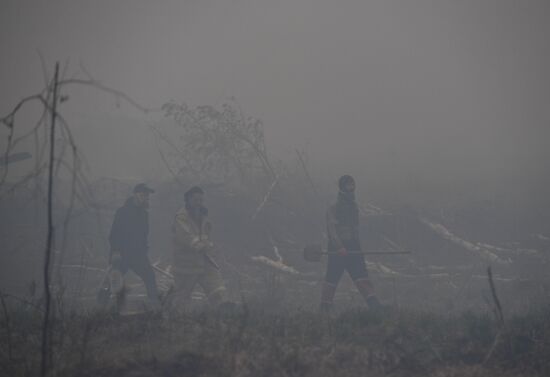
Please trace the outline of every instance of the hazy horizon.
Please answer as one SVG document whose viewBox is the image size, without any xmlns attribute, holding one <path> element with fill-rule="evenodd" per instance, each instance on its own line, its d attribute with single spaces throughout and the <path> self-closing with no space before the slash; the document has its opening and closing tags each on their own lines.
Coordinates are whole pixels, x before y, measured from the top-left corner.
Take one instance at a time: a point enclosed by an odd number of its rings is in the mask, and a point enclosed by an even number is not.
<svg viewBox="0 0 550 377">
<path fill-rule="evenodd" d="M 122 90 L 144 106 L 157 107 L 170 100 L 197 105 L 217 105 L 234 96 L 246 114 L 263 120 L 268 147 L 273 158 L 293 159 L 295 149 L 306 150 L 316 179 L 334 180 L 340 171 L 353 173 L 363 183 L 396 196 L 414 194 L 415 190 L 437 193 L 465 190 L 490 198 L 504 192 L 542 201 L 549 186 L 550 127 L 548 114 L 550 49 L 546 39 L 550 28 L 547 24 L 550 7 L 545 1 L 391 1 L 263 1 L 237 0 L 233 1 L 166 1 L 154 4 L 144 1 L 52 1 L 3 1 L 0 16 L 0 39 L 5 57 L 0 63 L 0 113 L 5 114 L 21 98 L 44 86 L 38 50 L 44 55 L 50 75 L 55 61 L 69 62 L 69 73 L 81 75 L 80 62 L 103 84 Z M 90 88 L 67 88 L 70 99 L 62 108 L 90 165 L 92 176 L 134 176 L 155 180 L 164 171 L 147 124 L 158 122 L 162 114 L 143 115 L 125 103 Z M 27 119 L 22 114 L 19 127 L 25 128 Z M 120 145 L 127 145 L 128 153 L 121 152 Z"/>
</svg>

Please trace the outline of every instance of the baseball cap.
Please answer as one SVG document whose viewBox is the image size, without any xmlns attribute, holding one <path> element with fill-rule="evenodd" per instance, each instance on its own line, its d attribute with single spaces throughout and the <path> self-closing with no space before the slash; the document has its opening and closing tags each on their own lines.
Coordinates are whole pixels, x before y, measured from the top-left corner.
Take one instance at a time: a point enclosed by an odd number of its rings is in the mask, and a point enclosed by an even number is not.
<svg viewBox="0 0 550 377">
<path fill-rule="evenodd" d="M 156 191 L 149 187 L 144 183 L 140 183 L 136 185 L 133 190 L 133 193 L 145 192 L 146 193 L 153 193 Z"/>
</svg>

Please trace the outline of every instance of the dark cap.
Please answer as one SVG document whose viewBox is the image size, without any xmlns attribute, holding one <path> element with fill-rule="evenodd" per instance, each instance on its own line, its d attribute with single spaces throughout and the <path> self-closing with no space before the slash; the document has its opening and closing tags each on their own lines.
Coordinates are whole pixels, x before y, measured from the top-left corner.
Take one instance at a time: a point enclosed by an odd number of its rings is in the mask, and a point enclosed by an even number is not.
<svg viewBox="0 0 550 377">
<path fill-rule="evenodd" d="M 200 187 L 198 186 L 194 186 L 188 190 L 184 193 L 184 198 L 185 202 L 189 202 L 189 201 L 192 196 L 193 195 L 198 193 L 199 194 L 204 194 L 204 190 Z"/>
<path fill-rule="evenodd" d="M 135 186 L 133 190 L 133 193 L 138 193 L 142 192 L 147 193 L 154 193 L 155 191 L 149 187 L 144 183 L 140 183 Z"/>
</svg>

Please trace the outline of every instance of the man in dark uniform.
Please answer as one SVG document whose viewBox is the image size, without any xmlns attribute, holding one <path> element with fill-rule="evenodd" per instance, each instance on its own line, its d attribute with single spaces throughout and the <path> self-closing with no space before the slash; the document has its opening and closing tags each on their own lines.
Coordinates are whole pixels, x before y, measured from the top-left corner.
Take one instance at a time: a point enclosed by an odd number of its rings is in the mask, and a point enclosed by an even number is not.
<svg viewBox="0 0 550 377">
<path fill-rule="evenodd" d="M 368 276 L 365 262 L 363 255 L 355 253 L 361 250 L 359 231 L 359 213 L 357 204 L 355 200 L 355 182 L 352 176 L 344 175 L 338 180 L 339 190 L 337 202 L 328 209 L 327 218 L 328 251 L 337 254 L 329 254 L 326 274 L 321 297 L 321 310 L 326 311 L 332 307 L 333 300 L 338 283 L 345 270 L 349 273 L 359 291 L 370 309 L 378 309 L 380 305 Z"/>
<path fill-rule="evenodd" d="M 110 258 L 113 269 L 119 271 L 123 276 L 130 269 L 139 276 L 144 282 L 149 300 L 153 306 L 158 307 L 160 303 L 157 288 L 154 272 L 148 257 L 148 236 L 149 228 L 148 217 L 149 195 L 155 191 L 142 183 L 135 186 L 131 197 L 127 199 L 124 205 L 117 210 L 115 216 L 110 233 L 109 239 L 111 247 L 111 254 Z"/>
</svg>

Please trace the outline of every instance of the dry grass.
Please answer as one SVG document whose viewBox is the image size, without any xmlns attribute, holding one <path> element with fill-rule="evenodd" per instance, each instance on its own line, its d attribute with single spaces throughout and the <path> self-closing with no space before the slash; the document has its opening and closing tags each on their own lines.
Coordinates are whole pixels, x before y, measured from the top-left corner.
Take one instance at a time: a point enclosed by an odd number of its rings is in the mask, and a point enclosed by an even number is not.
<svg viewBox="0 0 550 377">
<path fill-rule="evenodd" d="M 371 313 L 364 310 L 351 310 L 329 317 L 310 311 L 272 312 L 259 305 L 251 304 L 226 310 L 195 311 L 169 319 L 147 314 L 130 317 L 119 317 L 99 312 L 69 316 L 57 321 L 54 327 L 54 375 L 59 376 L 353 376 L 359 375 L 380 376 L 486 376 L 548 375 L 550 371 L 550 307 L 535 309 L 524 315 L 507 320 L 490 359 L 484 362 L 500 327 L 497 322 L 487 315 L 467 313 L 449 317 L 415 311 L 399 311 L 389 308 L 379 313 Z M 33 309 L 20 305 L 10 305 L 9 330 L 3 317 L 0 341 L 1 374 L 8 376 L 34 376 L 39 369 L 40 330 L 40 315 Z M 3 351 L 11 348 L 11 358 Z"/>
</svg>

